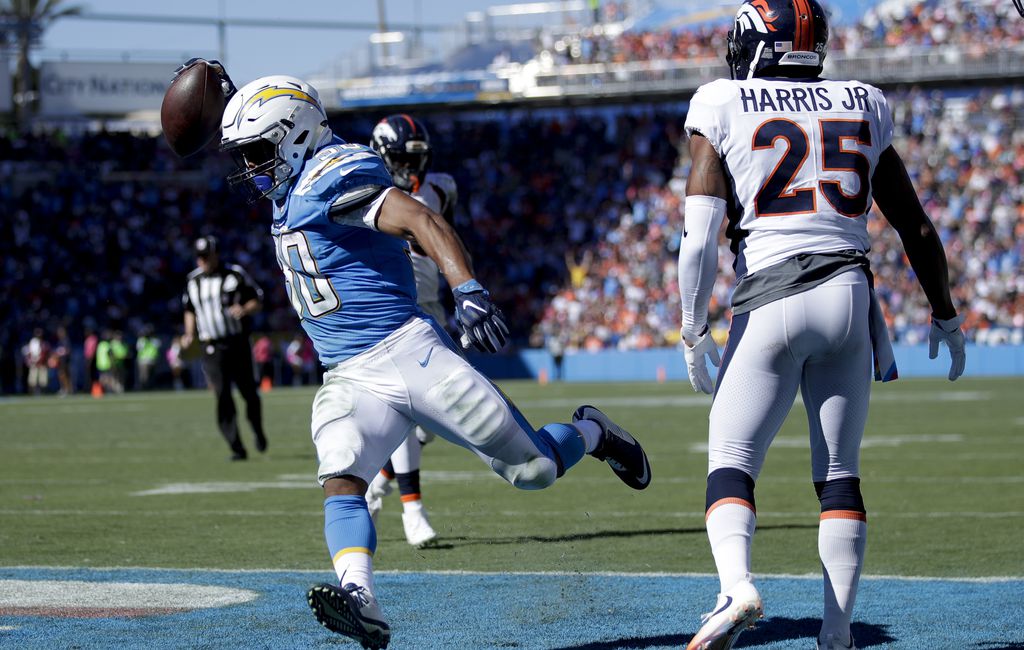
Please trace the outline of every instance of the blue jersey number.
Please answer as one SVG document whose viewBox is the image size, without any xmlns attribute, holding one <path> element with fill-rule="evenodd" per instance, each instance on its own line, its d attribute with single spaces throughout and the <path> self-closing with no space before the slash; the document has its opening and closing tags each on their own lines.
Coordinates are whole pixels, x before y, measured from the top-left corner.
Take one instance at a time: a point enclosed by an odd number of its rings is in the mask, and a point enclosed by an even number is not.
<svg viewBox="0 0 1024 650">
<path fill-rule="evenodd" d="M 783 216 L 817 212 L 815 188 L 789 189 L 808 157 L 811 142 L 805 130 L 794 122 L 783 118 L 776 118 L 764 122 L 755 130 L 752 146 L 753 150 L 774 149 L 778 140 L 784 140 L 783 155 L 755 197 L 755 213 L 757 217 Z M 821 135 L 821 171 L 853 173 L 858 178 L 859 188 L 854 194 L 845 194 L 839 180 L 820 180 L 817 185 L 825 198 L 839 214 L 853 218 L 862 216 L 869 208 L 870 162 L 861 150 L 846 148 L 849 143 L 870 147 L 872 141 L 869 122 L 862 120 L 820 119 L 818 124 Z"/>
<path fill-rule="evenodd" d="M 288 293 L 293 306 L 302 319 L 317 318 L 338 310 L 341 306 L 341 302 L 329 279 L 321 274 L 304 233 L 300 231 L 292 231 L 275 236 L 276 250 L 278 262 L 284 272 Z"/>
</svg>

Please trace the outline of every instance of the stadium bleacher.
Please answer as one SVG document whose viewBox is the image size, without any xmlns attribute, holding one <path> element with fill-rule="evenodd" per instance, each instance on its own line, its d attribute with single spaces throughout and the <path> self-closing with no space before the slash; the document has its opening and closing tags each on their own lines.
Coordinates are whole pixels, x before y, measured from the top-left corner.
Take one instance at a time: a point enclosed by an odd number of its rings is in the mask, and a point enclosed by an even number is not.
<svg viewBox="0 0 1024 650">
<path fill-rule="evenodd" d="M 681 135 L 685 91 L 661 104 L 569 108 L 437 110 L 423 116 L 434 135 L 436 169 L 453 173 L 461 188 L 458 226 L 478 262 L 480 274 L 508 315 L 517 347 L 542 347 L 554 338 L 568 350 L 643 349 L 675 345 L 679 309 L 673 269 L 683 220 L 680 197 L 688 163 Z M 150 324 L 167 344 L 180 324 L 179 299 L 182 279 L 193 265 L 188 243 L 199 234 L 218 234 L 230 256 L 250 269 L 268 293 L 268 307 L 256 325 L 262 331 L 286 333 L 296 328 L 268 239 L 266 208 L 249 206 L 224 189 L 225 161 L 214 154 L 183 165 L 158 137 L 101 131 L 50 130 L 32 134 L 9 132 L 0 137 L 0 194 L 11 217 L 0 221 L 0 328 L 4 390 L 12 390 L 21 347 L 35 325 L 51 333 L 64 325 L 78 344 L 85 329 L 120 328 L 132 335 Z M 1024 251 L 1024 141 L 1019 134 L 1024 87 L 1005 80 L 972 87 L 950 78 L 943 84 L 889 90 L 901 151 L 948 250 L 957 302 L 969 312 L 968 336 L 980 344 L 1024 343 L 1024 281 L 1018 271 Z M 1006 20 L 1013 8 L 1007 3 L 944 1 L 882 3 L 836 30 L 833 49 L 850 56 L 881 46 L 897 52 L 944 44 L 975 60 L 996 49 L 1020 47 L 1024 22 Z M 720 60 L 721 28 L 708 23 L 668 30 L 587 32 L 536 44 L 535 57 L 547 52 L 560 63 Z M 876 236 L 871 258 L 896 341 L 914 343 L 925 337 L 929 314 L 892 231 L 877 217 L 870 225 Z M 334 127 L 342 137 L 363 142 L 383 108 L 338 115 Z M 723 333 L 728 323 L 729 253 L 725 251 L 713 308 L 715 327 Z M 452 59 L 463 73 L 510 50 L 497 47 L 469 49 Z"/>
</svg>

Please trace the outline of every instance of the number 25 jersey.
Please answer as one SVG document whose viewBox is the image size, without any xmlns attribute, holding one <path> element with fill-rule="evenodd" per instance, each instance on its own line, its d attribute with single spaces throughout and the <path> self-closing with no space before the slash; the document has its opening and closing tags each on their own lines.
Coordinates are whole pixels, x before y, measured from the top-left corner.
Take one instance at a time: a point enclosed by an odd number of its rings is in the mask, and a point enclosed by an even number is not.
<svg viewBox="0 0 1024 650">
<path fill-rule="evenodd" d="M 880 89 L 860 82 L 816 79 L 758 78 L 743 80 L 718 80 L 701 86 L 691 100 L 685 124 L 687 135 L 699 134 L 707 138 L 721 158 L 732 187 L 728 232 L 736 258 L 736 276 L 748 275 L 799 254 L 870 249 L 865 216 L 871 204 L 871 179 L 881 153 L 891 145 L 893 126 L 890 110 Z"/>
</svg>

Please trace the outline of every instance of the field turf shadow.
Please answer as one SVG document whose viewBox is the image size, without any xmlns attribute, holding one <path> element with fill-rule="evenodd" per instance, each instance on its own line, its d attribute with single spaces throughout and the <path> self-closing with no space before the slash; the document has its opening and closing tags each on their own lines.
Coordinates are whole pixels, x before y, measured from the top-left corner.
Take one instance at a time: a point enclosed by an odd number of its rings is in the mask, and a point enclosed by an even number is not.
<svg viewBox="0 0 1024 650">
<path fill-rule="evenodd" d="M 744 632 L 740 640 L 741 647 L 755 648 L 759 646 L 786 641 L 812 639 L 816 638 L 821 626 L 821 620 L 813 618 L 792 619 L 780 617 L 773 617 L 758 624 L 757 628 Z M 679 647 L 688 642 L 697 631 L 693 630 L 684 634 L 672 635 L 658 635 L 647 637 L 629 637 L 612 640 L 590 642 L 578 645 L 564 646 L 552 650 L 609 650 L 631 648 L 637 649 L 668 646 Z M 867 623 L 853 623 L 852 630 L 858 649 L 888 644 L 897 641 L 887 631 L 887 626 Z M 1010 650 L 1017 650 L 1010 645 Z M 1005 650 L 1001 648 L 992 650 Z"/>
<path fill-rule="evenodd" d="M 443 542 L 446 548 L 480 545 L 494 545 L 534 543 L 555 543 L 605 539 L 643 537 L 655 535 L 706 535 L 706 528 L 702 527 L 690 527 L 626 530 L 621 529 L 557 535 L 530 535 L 499 537 L 489 537 L 443 536 Z M 758 531 L 790 529 L 817 529 L 819 525 L 815 524 L 791 524 L 758 526 Z"/>
</svg>

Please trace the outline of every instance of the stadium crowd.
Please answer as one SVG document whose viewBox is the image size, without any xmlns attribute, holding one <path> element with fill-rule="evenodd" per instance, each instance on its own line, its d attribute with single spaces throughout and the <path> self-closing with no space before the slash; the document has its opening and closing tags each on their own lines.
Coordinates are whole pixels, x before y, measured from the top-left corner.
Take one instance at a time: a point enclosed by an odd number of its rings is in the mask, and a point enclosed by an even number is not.
<svg viewBox="0 0 1024 650">
<path fill-rule="evenodd" d="M 978 58 L 991 51 L 1020 46 L 1024 41 L 1024 26 L 1011 3 L 994 0 L 908 0 L 882 3 L 868 9 L 858 22 L 845 24 L 833 21 L 829 50 L 853 56 L 865 49 L 886 49 L 888 56 L 899 57 L 917 48 L 930 48 L 947 45 L 956 46 L 967 56 Z M 731 28 L 731 17 L 726 12 L 719 19 L 692 24 L 680 19 L 678 26 L 654 30 L 629 28 L 630 22 L 621 22 L 621 15 L 610 15 L 604 22 L 558 37 L 542 31 L 535 45 L 538 59 L 547 64 L 578 64 L 671 61 L 698 63 L 722 59 L 726 34 Z M 617 16 L 620 22 L 608 24 Z"/>
<path fill-rule="evenodd" d="M 181 326 L 180 298 L 185 276 L 195 265 L 190 244 L 199 234 L 219 236 L 226 260 L 242 263 L 266 291 L 266 305 L 255 330 L 274 334 L 267 363 L 278 363 L 278 378 L 315 380 L 308 351 L 294 345 L 297 322 L 286 298 L 268 234 L 267 205 L 250 206 L 223 187 L 226 161 L 217 154 L 183 162 L 171 156 L 161 138 L 102 132 L 70 136 L 59 133 L 0 136 L 0 196 L 9 212 L 0 223 L 0 382 L 8 393 L 33 363 L 48 365 L 46 388 L 68 390 L 60 369 L 71 362 L 78 387 L 94 375 L 99 344 L 113 367 L 106 379 L 109 390 L 169 383 L 188 355 L 174 345 Z M 480 278 L 506 312 L 517 345 L 548 346 L 559 350 L 642 349 L 676 344 L 679 315 L 674 268 L 683 221 L 680 198 L 688 164 L 681 134 L 683 107 L 667 106 L 661 112 L 600 109 L 431 117 L 436 170 L 453 173 L 461 189 L 456 223 L 473 255 Z M 1024 108 L 1024 89 L 1016 87 L 957 93 L 919 90 L 891 94 L 900 149 L 947 247 L 957 303 L 969 312 L 967 334 L 980 343 L 1021 342 L 1024 334 L 1024 280 L 1019 273 L 1024 244 L 1024 133 L 1018 117 Z M 912 278 L 895 236 L 875 214 L 870 227 L 878 237 L 870 257 L 896 340 L 915 343 L 925 337 L 929 311 Z M 719 336 L 727 329 L 731 255 L 723 245 L 722 274 L 711 308 Z M 363 141 L 377 116 L 337 123 L 336 132 L 352 141 Z M 141 383 L 140 357 L 155 365 Z M 34 329 L 42 328 L 41 341 L 32 344 Z"/>
</svg>

